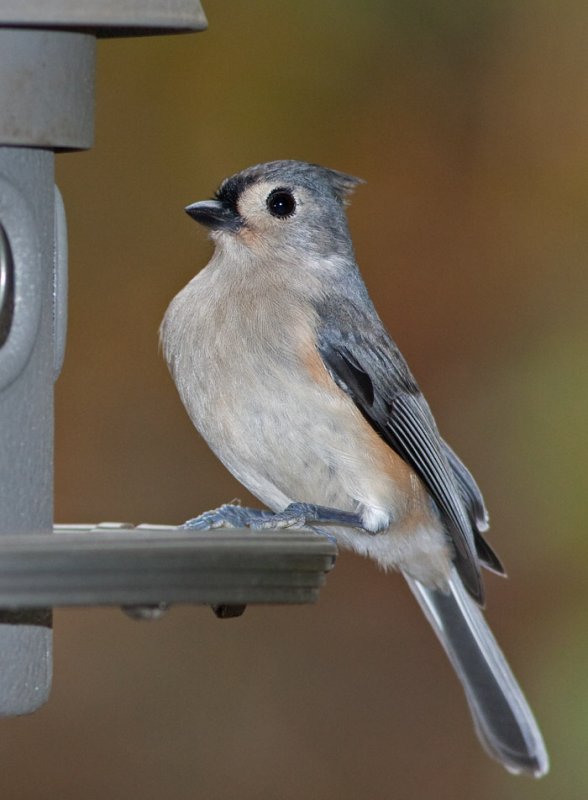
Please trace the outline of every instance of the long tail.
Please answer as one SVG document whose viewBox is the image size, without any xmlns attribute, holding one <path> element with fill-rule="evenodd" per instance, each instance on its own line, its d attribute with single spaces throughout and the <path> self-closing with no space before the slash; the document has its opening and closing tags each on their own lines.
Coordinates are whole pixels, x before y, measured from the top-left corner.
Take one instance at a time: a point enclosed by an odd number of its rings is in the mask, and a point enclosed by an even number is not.
<svg viewBox="0 0 588 800">
<path fill-rule="evenodd" d="M 548 772 L 549 762 L 543 739 L 531 710 L 480 610 L 466 592 L 455 570 L 450 581 L 451 593 L 445 594 L 439 591 L 428 589 L 416 580 L 405 575 L 406 580 L 444 648 L 464 688 L 478 735 L 487 752 L 512 773 L 526 773 L 538 778 Z"/>
</svg>

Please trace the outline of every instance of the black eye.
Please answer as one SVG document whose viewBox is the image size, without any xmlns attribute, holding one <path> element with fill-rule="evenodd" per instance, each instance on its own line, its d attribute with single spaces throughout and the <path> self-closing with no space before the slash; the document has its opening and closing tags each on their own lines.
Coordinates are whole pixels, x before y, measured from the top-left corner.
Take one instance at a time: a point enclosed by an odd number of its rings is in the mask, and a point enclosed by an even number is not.
<svg viewBox="0 0 588 800">
<path fill-rule="evenodd" d="M 279 188 L 272 191 L 267 197 L 266 204 L 271 215 L 278 218 L 285 218 L 290 216 L 295 212 L 296 206 L 296 201 L 292 193 L 287 189 Z"/>
</svg>

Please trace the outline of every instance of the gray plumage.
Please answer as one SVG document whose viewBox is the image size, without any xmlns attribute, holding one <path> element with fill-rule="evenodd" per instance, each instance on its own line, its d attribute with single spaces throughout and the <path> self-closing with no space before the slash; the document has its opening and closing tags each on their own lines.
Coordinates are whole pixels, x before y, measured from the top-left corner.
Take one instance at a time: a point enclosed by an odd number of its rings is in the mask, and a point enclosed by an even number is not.
<svg viewBox="0 0 588 800">
<path fill-rule="evenodd" d="M 210 229 L 216 248 L 210 263 L 172 300 L 161 327 L 162 350 L 192 422 L 227 468 L 275 513 L 276 524 L 291 524 L 290 504 L 313 504 L 315 523 L 327 521 L 339 544 L 376 560 L 383 568 L 401 570 L 442 642 L 463 685 L 479 735 L 488 752 L 510 770 L 540 776 L 548 770 L 547 755 L 535 720 L 476 604 L 484 598 L 480 566 L 503 573 L 499 559 L 483 537 L 489 522 L 481 493 L 469 471 L 440 436 L 428 406 L 404 360 L 375 311 L 356 264 L 344 210 L 346 198 L 360 181 L 333 170 L 297 161 L 277 161 L 250 168 L 224 181 L 213 200 L 190 205 L 186 212 Z M 235 518 L 221 509 L 205 517 L 205 524 L 227 524 Z M 242 509 L 239 519 L 256 525 L 260 515 Z"/>
</svg>

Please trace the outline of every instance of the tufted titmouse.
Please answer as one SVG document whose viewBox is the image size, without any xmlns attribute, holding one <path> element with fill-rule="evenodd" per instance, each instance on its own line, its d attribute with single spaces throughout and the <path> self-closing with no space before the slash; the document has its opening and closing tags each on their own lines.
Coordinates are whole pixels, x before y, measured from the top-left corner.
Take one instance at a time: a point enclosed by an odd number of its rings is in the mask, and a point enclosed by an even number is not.
<svg viewBox="0 0 588 800">
<path fill-rule="evenodd" d="M 481 493 L 470 472 L 440 436 L 430 410 L 405 361 L 379 319 L 357 267 L 344 211 L 345 199 L 360 181 L 337 171 L 298 161 L 278 161 L 254 166 L 223 181 L 214 199 L 188 205 L 186 213 L 209 229 L 216 248 L 210 263 L 172 300 L 161 326 L 163 351 L 182 400 L 194 424 L 226 467 L 272 511 L 226 505 L 187 522 L 188 527 L 200 529 L 228 526 L 275 527 L 306 525 L 327 529 L 341 546 L 373 558 L 381 567 L 400 569 L 443 645 L 463 685 L 479 737 L 489 753 L 512 772 L 541 776 L 548 771 L 548 758 L 540 732 L 525 699 L 478 607 L 484 600 L 480 566 L 504 574 L 501 563 L 483 537 L 489 522 Z"/>
</svg>

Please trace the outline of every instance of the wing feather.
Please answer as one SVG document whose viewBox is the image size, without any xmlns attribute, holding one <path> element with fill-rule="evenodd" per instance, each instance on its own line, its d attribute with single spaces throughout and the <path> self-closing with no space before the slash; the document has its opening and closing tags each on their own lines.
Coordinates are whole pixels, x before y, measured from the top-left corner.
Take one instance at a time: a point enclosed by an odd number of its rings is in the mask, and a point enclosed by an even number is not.
<svg viewBox="0 0 588 800">
<path fill-rule="evenodd" d="M 479 559 L 496 571 L 503 571 L 500 562 L 480 534 L 487 526 L 487 515 L 481 494 L 471 474 L 440 436 L 429 407 L 398 349 L 381 325 L 374 327 L 373 319 L 365 317 L 365 325 L 359 324 L 355 314 L 353 330 L 327 324 L 318 330 L 318 350 L 329 373 L 338 386 L 350 396 L 366 419 L 378 433 L 419 475 L 436 504 L 453 545 L 455 565 L 468 591 L 482 605 L 484 595 L 480 572 Z M 334 319 L 327 314 L 321 314 L 320 319 Z"/>
</svg>

